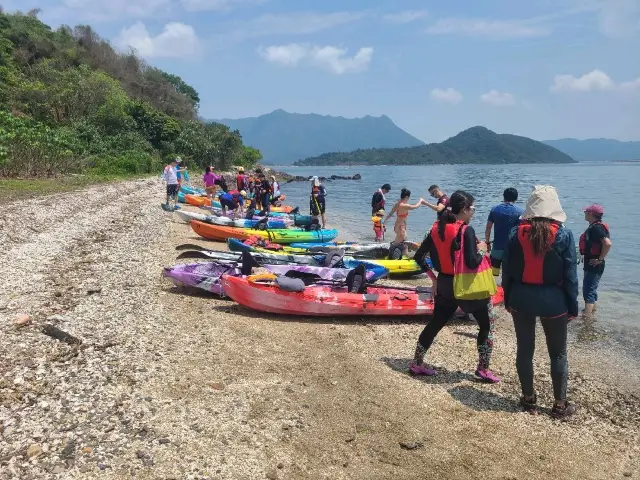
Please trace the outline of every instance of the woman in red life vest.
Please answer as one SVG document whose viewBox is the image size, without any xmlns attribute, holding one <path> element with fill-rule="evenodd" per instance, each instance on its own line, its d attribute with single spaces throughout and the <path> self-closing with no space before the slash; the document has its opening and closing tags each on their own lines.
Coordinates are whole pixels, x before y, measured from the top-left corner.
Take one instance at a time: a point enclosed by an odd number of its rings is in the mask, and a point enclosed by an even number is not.
<svg viewBox="0 0 640 480">
<path fill-rule="evenodd" d="M 602 206 L 595 204 L 584 209 L 585 219 L 589 224 L 588 228 L 581 236 L 579 242 L 580 253 L 584 258 L 583 296 L 585 303 L 584 316 L 591 316 L 595 310 L 598 298 L 597 289 L 605 267 L 605 259 L 611 248 L 611 242 L 609 228 L 607 224 L 602 222 L 604 211 Z"/>
<path fill-rule="evenodd" d="M 502 285 L 505 293 L 505 306 L 512 314 L 517 340 L 517 350 L 516 365 L 522 389 L 521 406 L 532 414 L 537 412 L 537 399 L 534 389 L 533 361 L 535 344 L 536 318 L 540 316 L 551 364 L 551 375 L 555 401 L 552 411 L 552 416 L 560 419 L 569 418 L 577 408 L 566 401 L 568 369 L 567 352 L 567 325 L 569 320 L 578 314 L 578 289 L 576 251 L 573 233 L 562 225 L 567 216 L 562 209 L 555 187 L 549 186 L 536 186 L 528 199 L 521 223 L 511 231 L 503 257 Z"/>
<path fill-rule="evenodd" d="M 481 380 L 490 383 L 499 383 L 499 378 L 489 370 L 489 366 L 493 345 L 493 336 L 494 316 L 490 298 L 478 300 L 459 300 L 455 298 L 453 286 L 454 272 L 454 252 L 460 249 L 460 237 L 463 225 L 467 225 L 464 231 L 464 262 L 469 269 L 474 270 L 480 266 L 487 249 L 485 242 L 477 241 L 474 229 L 468 224 L 475 211 L 473 195 L 460 190 L 451 195 L 448 205 L 431 228 L 427 236 L 417 251 L 414 258 L 425 269 L 425 258 L 428 253 L 435 268 L 438 272 L 433 317 L 421 333 L 417 342 L 414 359 L 409 368 L 411 374 L 432 376 L 437 374 L 435 369 L 424 364 L 424 357 L 437 334 L 453 316 L 459 306 L 465 313 L 471 313 L 481 327 L 477 338 L 478 362 L 475 374 Z"/>
</svg>

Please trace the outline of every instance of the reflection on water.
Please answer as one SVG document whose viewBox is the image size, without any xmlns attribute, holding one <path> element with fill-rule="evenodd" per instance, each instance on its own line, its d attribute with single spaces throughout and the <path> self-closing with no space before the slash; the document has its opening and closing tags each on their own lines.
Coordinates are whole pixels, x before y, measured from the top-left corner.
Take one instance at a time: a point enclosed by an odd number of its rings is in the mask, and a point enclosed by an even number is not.
<svg viewBox="0 0 640 480">
<path fill-rule="evenodd" d="M 390 183 L 393 189 L 387 196 L 387 212 L 399 197 L 400 189 L 404 187 L 412 191 L 411 202 L 416 202 L 420 197 L 429 198 L 428 187 L 436 183 L 449 195 L 457 189 L 468 190 L 476 199 L 476 213 L 471 223 L 479 236 L 483 236 L 488 213 L 493 206 L 501 202 L 503 189 L 514 186 L 520 193 L 520 205 L 524 203 L 533 186 L 537 184 L 551 184 L 557 188 L 564 208 L 568 216 L 567 225 L 573 232 L 576 241 L 587 226 L 581 209 L 592 203 L 601 203 L 605 209 L 605 219 L 611 229 L 613 247 L 607 259 L 606 271 L 601 279 L 598 323 L 584 325 L 584 339 L 598 336 L 606 328 L 625 343 L 632 341 L 637 345 L 640 338 L 638 316 L 640 308 L 640 256 L 637 252 L 637 239 L 640 235 L 640 191 L 640 164 L 581 164 L 565 165 L 482 165 L 315 167 L 282 167 L 285 171 L 297 175 L 350 175 L 361 173 L 361 181 L 339 181 L 327 182 L 327 210 L 329 225 L 340 230 L 342 240 L 373 240 L 370 201 L 372 193 L 384 183 Z M 409 240 L 420 241 L 436 217 L 433 211 L 425 207 L 411 212 L 408 219 Z M 309 183 L 295 182 L 283 186 L 289 202 L 300 205 L 303 213 L 307 213 L 309 201 Z M 393 232 L 391 223 L 387 236 Z"/>
</svg>

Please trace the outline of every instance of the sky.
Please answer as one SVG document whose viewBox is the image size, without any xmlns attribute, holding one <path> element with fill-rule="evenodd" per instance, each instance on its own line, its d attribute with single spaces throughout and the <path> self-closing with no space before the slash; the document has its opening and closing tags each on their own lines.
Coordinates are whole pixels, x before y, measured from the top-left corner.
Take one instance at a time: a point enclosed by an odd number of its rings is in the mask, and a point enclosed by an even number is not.
<svg viewBox="0 0 640 480">
<path fill-rule="evenodd" d="M 399 126 L 425 142 L 439 142 L 471 126 L 482 125 L 499 133 L 512 133 L 542 140 L 568 137 L 640 140 L 640 0 L 411 0 L 383 1 L 367 0 L 127 0 L 0 0 L 6 10 L 41 8 L 40 18 L 51 26 L 88 24 L 120 50 L 133 48 L 151 64 L 180 76 L 201 94 L 200 116 L 212 119 L 257 116 L 280 108 L 292 112 L 354 117 L 388 115 Z"/>
</svg>

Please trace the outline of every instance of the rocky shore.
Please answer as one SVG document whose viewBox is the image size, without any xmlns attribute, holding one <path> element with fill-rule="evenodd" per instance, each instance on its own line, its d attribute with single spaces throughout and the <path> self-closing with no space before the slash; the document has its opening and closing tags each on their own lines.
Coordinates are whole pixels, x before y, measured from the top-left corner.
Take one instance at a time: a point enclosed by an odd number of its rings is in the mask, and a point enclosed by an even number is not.
<svg viewBox="0 0 640 480">
<path fill-rule="evenodd" d="M 519 411 L 513 328 L 503 310 L 498 321 L 493 368 L 504 380 L 496 386 L 473 381 L 476 326 L 456 321 L 444 328 L 428 358 L 442 369 L 439 377 L 419 381 L 405 374 L 423 320 L 327 319 L 284 318 L 247 311 L 227 300 L 176 288 L 161 278 L 162 266 L 175 264 L 175 245 L 186 242 L 221 247 L 196 237 L 185 223 L 160 209 L 164 186 L 156 179 L 97 186 L 81 191 L 6 204 L 0 219 L 0 234 L 3 281 L 0 303 L 0 478 L 14 479 L 313 479 L 426 478 L 455 479 L 640 478 L 640 404 L 637 368 L 614 356 L 594 354 L 594 344 L 570 345 L 570 397 L 580 408 L 575 418 L 565 424 L 552 421 L 547 412 L 534 417 Z M 543 406 L 550 407 L 553 398 L 543 337 L 536 353 L 536 383 Z"/>
</svg>

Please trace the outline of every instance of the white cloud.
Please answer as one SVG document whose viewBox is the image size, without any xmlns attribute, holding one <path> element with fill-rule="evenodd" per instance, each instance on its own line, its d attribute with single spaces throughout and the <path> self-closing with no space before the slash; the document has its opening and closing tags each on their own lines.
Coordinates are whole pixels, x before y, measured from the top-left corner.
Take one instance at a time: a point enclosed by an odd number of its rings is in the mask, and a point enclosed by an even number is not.
<svg viewBox="0 0 640 480">
<path fill-rule="evenodd" d="M 640 2 L 637 0 L 607 0 L 602 2 L 599 14 L 600 30 L 604 35 L 615 38 L 629 37 L 640 32 Z"/>
<path fill-rule="evenodd" d="M 640 77 L 639 77 L 634 80 L 625 82 L 622 82 L 619 87 L 622 91 L 633 92 L 640 91 Z"/>
<path fill-rule="evenodd" d="M 556 75 L 554 79 L 554 83 L 550 88 L 551 92 L 574 91 L 584 92 L 600 90 L 612 90 L 616 88 L 615 82 L 604 72 L 598 69 L 592 71 L 579 77 L 567 74 Z"/>
<path fill-rule="evenodd" d="M 150 35 L 145 25 L 140 21 L 130 27 L 123 29 L 115 41 L 116 45 L 122 48 L 132 47 L 142 56 L 147 58 L 160 57 L 182 58 L 194 55 L 199 52 L 201 47 L 200 42 L 194 29 L 189 25 L 177 22 L 173 22 L 166 24 L 162 32 L 155 37 Z"/>
<path fill-rule="evenodd" d="M 413 23 L 412 22 L 426 18 L 428 16 L 428 12 L 425 10 L 408 10 L 395 13 L 387 14 L 382 17 L 385 21 L 392 23 L 401 24 Z"/>
<path fill-rule="evenodd" d="M 481 95 L 480 97 L 481 101 L 490 105 L 501 107 L 511 106 L 515 106 L 516 104 L 515 96 L 513 94 L 506 92 L 500 92 L 494 89 L 493 89 L 488 92 Z"/>
<path fill-rule="evenodd" d="M 436 88 L 431 91 L 430 95 L 433 100 L 443 103 L 448 103 L 454 105 L 459 104 L 463 99 L 462 94 L 458 91 L 452 88 L 448 88 L 444 89 Z"/>
<path fill-rule="evenodd" d="M 540 37 L 549 35 L 552 31 L 549 27 L 542 25 L 530 20 L 492 20 L 476 19 L 454 18 L 447 18 L 439 20 L 434 24 L 427 28 L 426 33 L 433 35 L 464 35 L 474 37 L 482 37 L 496 40 L 516 38 L 521 38 Z"/>
<path fill-rule="evenodd" d="M 333 46 L 326 46 L 322 47 L 302 44 L 288 44 L 290 45 L 270 46 L 265 48 L 259 47 L 258 52 L 267 61 L 288 67 L 293 67 L 303 64 L 312 65 L 337 75 L 360 72 L 367 69 L 371 61 L 373 53 L 373 48 L 368 47 L 360 48 L 356 54 L 351 57 L 347 56 L 348 50 Z"/>
</svg>

